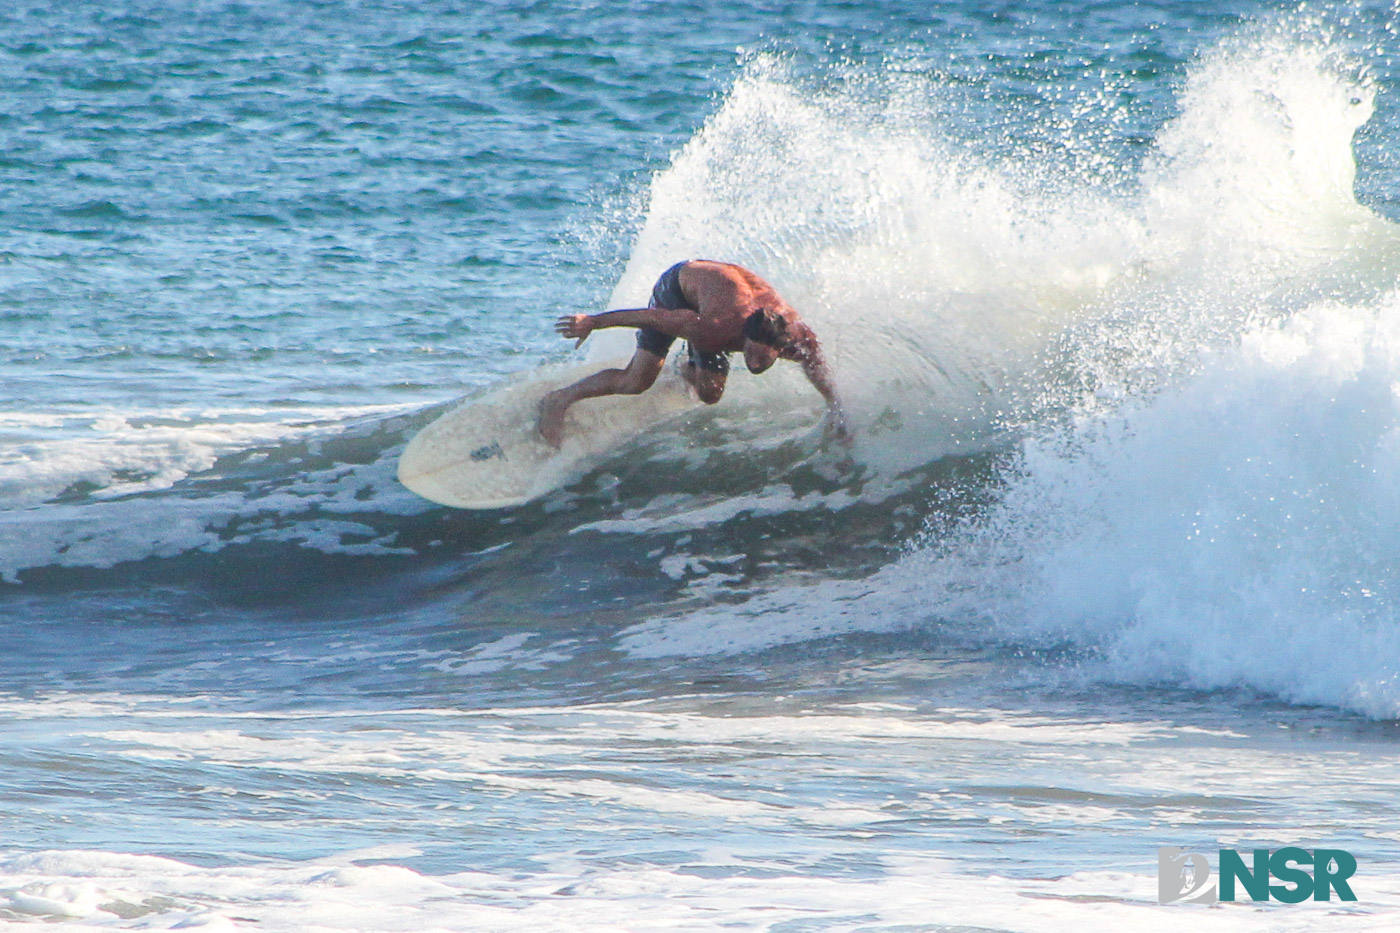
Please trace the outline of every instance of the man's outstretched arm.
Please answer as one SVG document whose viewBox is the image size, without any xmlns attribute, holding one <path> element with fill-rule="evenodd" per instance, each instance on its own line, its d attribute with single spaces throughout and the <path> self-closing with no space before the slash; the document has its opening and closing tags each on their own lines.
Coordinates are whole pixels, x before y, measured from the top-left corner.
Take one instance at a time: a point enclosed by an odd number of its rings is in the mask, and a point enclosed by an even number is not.
<svg viewBox="0 0 1400 933">
<path fill-rule="evenodd" d="M 698 317 L 695 311 L 687 309 L 669 309 L 652 307 L 643 309 L 626 309 L 602 312 L 595 315 L 581 314 L 561 316 L 556 322 L 555 329 L 562 337 L 577 339 L 581 343 L 594 330 L 615 327 L 651 328 L 671 336 L 688 339 L 692 328 Z"/>
<path fill-rule="evenodd" d="M 809 331 L 805 339 L 798 341 L 790 352 L 789 358 L 800 364 L 808 380 L 826 401 L 828 422 L 836 436 L 845 439 L 849 439 L 849 431 L 845 421 L 844 410 L 837 395 L 830 369 L 815 335 Z"/>
</svg>

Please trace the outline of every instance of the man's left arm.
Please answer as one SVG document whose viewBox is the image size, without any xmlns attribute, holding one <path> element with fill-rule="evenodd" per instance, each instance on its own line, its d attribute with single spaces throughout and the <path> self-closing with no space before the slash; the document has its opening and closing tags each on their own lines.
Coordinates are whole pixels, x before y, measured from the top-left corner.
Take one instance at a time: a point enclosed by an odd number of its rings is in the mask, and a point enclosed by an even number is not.
<svg viewBox="0 0 1400 933">
<path fill-rule="evenodd" d="M 836 437 L 849 440 L 849 431 L 845 421 L 844 410 L 837 395 L 830 369 L 815 334 L 808 329 L 806 334 L 783 353 L 785 357 L 800 364 L 808 380 L 826 401 L 828 422 Z"/>
</svg>

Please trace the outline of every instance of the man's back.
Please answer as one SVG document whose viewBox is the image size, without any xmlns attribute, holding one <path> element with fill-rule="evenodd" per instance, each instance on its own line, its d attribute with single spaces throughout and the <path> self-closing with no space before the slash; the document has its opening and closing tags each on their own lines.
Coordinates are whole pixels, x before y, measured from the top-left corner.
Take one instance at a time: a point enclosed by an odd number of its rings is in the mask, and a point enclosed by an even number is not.
<svg viewBox="0 0 1400 933">
<path fill-rule="evenodd" d="M 700 319 L 689 338 L 698 350 L 705 352 L 735 352 L 743 349 L 743 325 L 754 310 L 767 309 L 785 317 L 796 315 L 771 285 L 754 273 L 740 266 L 705 260 L 689 261 L 680 271 L 680 287 Z"/>
</svg>

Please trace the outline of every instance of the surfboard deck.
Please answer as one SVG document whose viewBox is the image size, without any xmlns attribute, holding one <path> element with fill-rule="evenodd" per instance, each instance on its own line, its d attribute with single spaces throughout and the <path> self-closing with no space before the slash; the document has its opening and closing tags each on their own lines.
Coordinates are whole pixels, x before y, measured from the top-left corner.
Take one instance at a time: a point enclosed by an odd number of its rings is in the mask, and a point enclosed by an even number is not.
<svg viewBox="0 0 1400 933">
<path fill-rule="evenodd" d="M 545 393 L 615 364 L 591 363 L 534 372 L 467 399 L 428 425 L 410 440 L 398 462 L 398 480 L 414 493 L 439 504 L 466 509 L 493 509 L 522 504 L 568 484 L 617 445 L 698 404 L 674 369 L 668 366 L 649 390 L 636 396 L 613 396 L 584 400 L 572 406 L 566 415 L 561 446 L 555 450 L 536 431 L 539 404 Z"/>
</svg>

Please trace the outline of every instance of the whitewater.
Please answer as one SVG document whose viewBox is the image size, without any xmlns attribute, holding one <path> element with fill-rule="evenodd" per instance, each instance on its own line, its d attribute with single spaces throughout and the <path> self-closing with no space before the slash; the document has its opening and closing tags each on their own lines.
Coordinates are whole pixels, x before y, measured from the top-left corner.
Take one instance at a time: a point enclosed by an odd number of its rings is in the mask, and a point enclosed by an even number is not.
<svg viewBox="0 0 1400 933">
<path fill-rule="evenodd" d="M 1394 9 L 1383 4 L 889 4 L 879 10 L 819 2 L 780 12 L 717 2 L 606 8 L 297 3 L 75 6 L 28 0 L 0 16 L 5 231 L 0 231 L 0 631 L 0 925 L 51 929 L 474 930 L 1388 930 L 1400 922 L 1400 800 L 1395 723 L 1400 719 L 1400 205 Z M 822 436 L 822 401 L 790 365 L 756 377 L 736 370 L 724 401 L 651 427 L 534 503 L 490 512 L 447 510 L 412 495 L 393 478 L 406 441 L 467 394 L 583 360 L 601 366 L 629 353 L 631 333 L 600 332 L 579 352 L 549 331 L 556 315 L 639 305 L 671 262 L 703 256 L 745 264 L 772 282 L 823 338 L 855 434 L 850 448 Z M 1158 904 L 1158 846 L 1192 849 L 1343 848 L 1358 858 L 1355 903 Z"/>
</svg>

